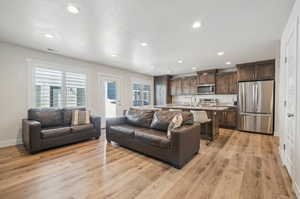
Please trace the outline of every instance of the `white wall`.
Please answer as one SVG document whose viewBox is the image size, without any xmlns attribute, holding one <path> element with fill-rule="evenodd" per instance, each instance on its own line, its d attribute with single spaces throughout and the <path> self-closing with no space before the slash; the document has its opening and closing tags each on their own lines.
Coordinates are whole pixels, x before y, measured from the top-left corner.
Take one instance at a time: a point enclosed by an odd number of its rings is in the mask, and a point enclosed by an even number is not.
<svg viewBox="0 0 300 199">
<path fill-rule="evenodd" d="M 29 103 L 28 89 L 29 85 L 28 63 L 27 59 L 37 60 L 42 63 L 52 64 L 56 67 L 73 72 L 85 72 L 88 76 L 88 109 L 92 111 L 93 114 L 97 114 L 103 117 L 104 111 L 104 102 L 101 101 L 101 88 L 99 80 L 99 73 L 112 75 L 121 77 L 121 98 L 122 100 L 121 109 L 127 109 L 131 104 L 132 99 L 131 90 L 131 81 L 137 79 L 144 81 L 149 81 L 153 85 L 153 77 L 99 64 L 82 61 L 58 55 L 51 54 L 5 43 L 0 42 L 0 108 L 1 112 L 0 123 L 0 147 L 2 146 L 13 145 L 21 141 L 21 120 L 27 116 L 27 110 Z"/>
<path fill-rule="evenodd" d="M 281 156 L 284 160 L 283 144 L 284 138 L 286 132 L 285 119 L 285 115 L 286 115 L 284 103 L 286 94 L 286 69 L 284 63 L 284 44 L 287 40 L 287 38 L 289 31 L 294 24 L 296 20 L 300 18 L 300 1 L 297 0 L 290 15 L 289 19 L 286 26 L 281 39 L 281 52 L 280 83 L 280 90 L 279 97 L 280 95 L 279 104 L 279 113 L 281 117 L 279 121 L 280 141 L 280 150 Z M 294 172 L 294 176 L 292 176 L 294 186 L 297 197 L 300 198 L 300 133 L 299 135 L 300 129 L 300 82 L 300 29 L 298 23 L 298 42 L 297 55 L 298 53 L 297 60 L 297 104 L 296 121 L 297 127 L 295 140 L 294 159 L 295 160 L 294 164 L 295 168 Z"/>
</svg>

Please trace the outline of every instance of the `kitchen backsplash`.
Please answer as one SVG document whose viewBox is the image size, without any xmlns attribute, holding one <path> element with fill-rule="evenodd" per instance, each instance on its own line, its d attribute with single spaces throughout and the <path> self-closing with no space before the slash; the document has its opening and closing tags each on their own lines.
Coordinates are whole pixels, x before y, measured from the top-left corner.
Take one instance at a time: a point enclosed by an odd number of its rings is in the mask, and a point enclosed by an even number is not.
<svg viewBox="0 0 300 199">
<path fill-rule="evenodd" d="M 234 105 L 234 101 L 237 101 L 237 95 L 197 95 L 195 96 L 198 102 L 201 99 L 217 99 L 217 100 L 219 104 L 228 105 Z M 185 95 L 181 96 L 173 96 L 172 99 L 172 103 L 175 104 L 189 104 L 191 101 L 191 95 Z"/>
</svg>

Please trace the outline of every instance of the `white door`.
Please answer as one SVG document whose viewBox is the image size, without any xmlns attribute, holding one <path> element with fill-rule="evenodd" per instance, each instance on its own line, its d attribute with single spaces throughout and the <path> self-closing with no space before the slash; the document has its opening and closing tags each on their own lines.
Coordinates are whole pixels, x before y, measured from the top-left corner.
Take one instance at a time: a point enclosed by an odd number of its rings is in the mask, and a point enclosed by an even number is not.
<svg viewBox="0 0 300 199">
<path fill-rule="evenodd" d="M 117 77 L 106 75 L 101 75 L 101 82 L 100 80 L 101 86 L 101 98 L 102 111 L 103 109 L 102 118 L 102 128 L 105 128 L 106 118 L 111 118 L 118 117 L 122 115 L 121 110 L 121 79 Z"/>
<path fill-rule="evenodd" d="M 295 160 L 295 149 L 296 127 L 296 116 L 297 106 L 296 108 L 297 100 L 297 27 L 298 23 L 295 23 L 289 34 L 285 49 L 285 54 L 286 56 L 285 61 L 285 65 L 287 73 L 286 80 L 286 118 L 285 116 L 286 122 L 286 131 L 284 132 L 285 136 L 284 135 L 285 141 L 284 140 L 285 147 L 284 154 L 285 164 L 290 174 L 293 178 L 294 174 Z"/>
</svg>

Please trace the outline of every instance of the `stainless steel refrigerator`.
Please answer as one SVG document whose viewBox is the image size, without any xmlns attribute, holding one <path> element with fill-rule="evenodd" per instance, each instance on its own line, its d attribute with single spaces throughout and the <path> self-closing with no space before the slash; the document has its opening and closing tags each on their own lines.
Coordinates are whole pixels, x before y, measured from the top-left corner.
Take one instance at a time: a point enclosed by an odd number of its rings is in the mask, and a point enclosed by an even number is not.
<svg viewBox="0 0 300 199">
<path fill-rule="evenodd" d="M 260 133 L 269 134 L 273 134 L 273 114 L 274 92 L 274 80 L 266 81 L 243 82 L 239 82 L 239 118 L 238 125 L 240 131 L 244 131 Z"/>
</svg>

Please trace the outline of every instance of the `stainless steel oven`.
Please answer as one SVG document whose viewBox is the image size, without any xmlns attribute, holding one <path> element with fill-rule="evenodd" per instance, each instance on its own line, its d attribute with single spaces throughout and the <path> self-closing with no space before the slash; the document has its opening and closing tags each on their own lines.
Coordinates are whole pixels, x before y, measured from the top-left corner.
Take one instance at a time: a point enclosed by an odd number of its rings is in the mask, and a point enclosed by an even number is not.
<svg viewBox="0 0 300 199">
<path fill-rule="evenodd" d="M 205 84 L 201 85 L 198 85 L 197 90 L 197 94 L 215 94 L 215 84 Z"/>
</svg>

